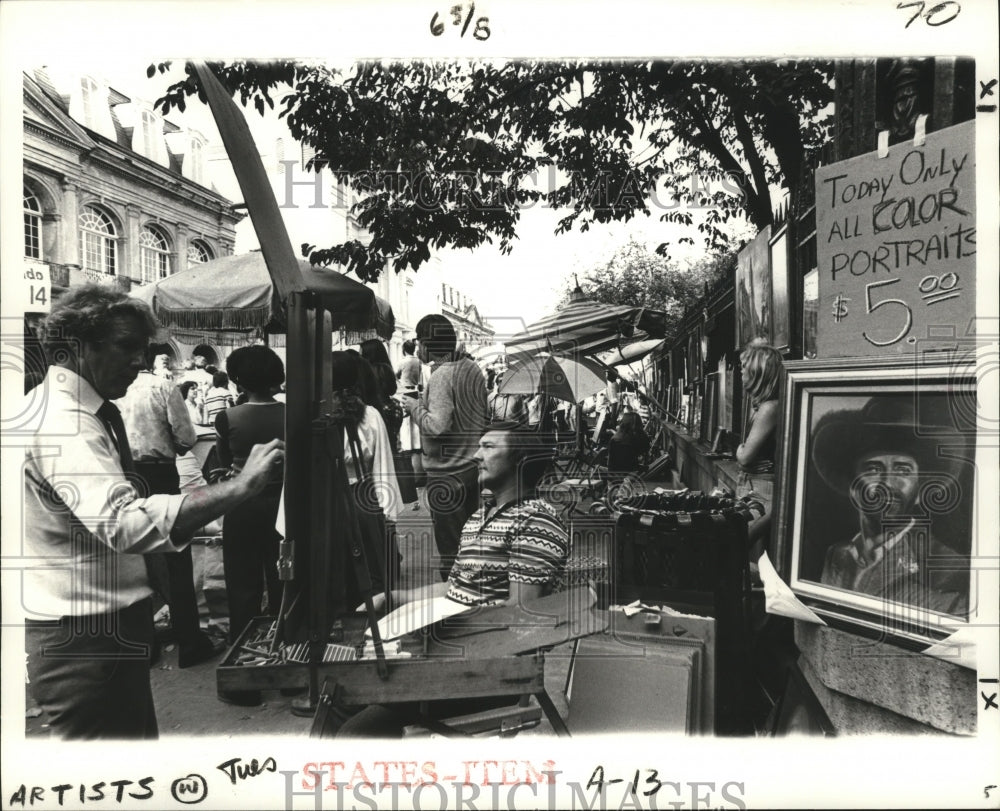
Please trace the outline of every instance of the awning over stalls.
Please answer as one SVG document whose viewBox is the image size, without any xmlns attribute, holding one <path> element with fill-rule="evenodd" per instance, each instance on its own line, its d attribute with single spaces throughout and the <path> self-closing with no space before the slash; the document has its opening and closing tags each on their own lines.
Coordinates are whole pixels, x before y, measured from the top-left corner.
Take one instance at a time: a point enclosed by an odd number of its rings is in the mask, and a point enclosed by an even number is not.
<svg viewBox="0 0 1000 811">
<path fill-rule="evenodd" d="M 665 344 L 663 339 L 656 338 L 645 340 L 631 343 L 622 347 L 609 350 L 600 353 L 595 357 L 603 363 L 609 366 L 614 366 L 633 362 L 643 358 Z"/>
<path fill-rule="evenodd" d="M 666 317 L 664 313 L 639 307 L 598 303 L 580 298 L 574 293 L 574 300 L 504 342 L 508 352 L 522 354 L 540 351 L 571 352 L 582 355 L 594 355 L 604 350 L 612 349 L 637 337 L 651 336 L 661 338 L 665 335 Z"/>
</svg>

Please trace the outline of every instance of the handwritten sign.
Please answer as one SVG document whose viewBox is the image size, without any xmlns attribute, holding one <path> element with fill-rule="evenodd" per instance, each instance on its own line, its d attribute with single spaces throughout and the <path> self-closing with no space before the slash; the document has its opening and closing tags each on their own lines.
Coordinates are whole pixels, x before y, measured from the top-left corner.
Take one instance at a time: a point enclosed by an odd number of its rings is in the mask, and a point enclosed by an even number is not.
<svg viewBox="0 0 1000 811">
<path fill-rule="evenodd" d="M 450 9 L 451 26 L 461 26 L 460 37 L 465 37 L 475 16 L 475 2 L 469 4 L 467 11 L 463 4 L 453 5 Z M 482 15 L 475 19 L 475 26 L 472 31 L 472 36 L 476 39 L 482 41 L 489 39 L 491 32 L 489 26 L 489 18 Z M 445 32 L 446 26 L 439 12 L 435 12 L 430 23 L 430 31 L 433 36 L 440 36 Z"/>
<path fill-rule="evenodd" d="M 913 352 L 920 340 L 951 326 L 962 335 L 975 312 L 975 270 L 976 238 L 974 121 L 928 134 L 922 146 L 907 141 L 890 148 L 885 158 L 873 152 L 816 170 L 817 246 L 819 277 L 817 352 L 819 357 L 884 355 Z"/>
</svg>

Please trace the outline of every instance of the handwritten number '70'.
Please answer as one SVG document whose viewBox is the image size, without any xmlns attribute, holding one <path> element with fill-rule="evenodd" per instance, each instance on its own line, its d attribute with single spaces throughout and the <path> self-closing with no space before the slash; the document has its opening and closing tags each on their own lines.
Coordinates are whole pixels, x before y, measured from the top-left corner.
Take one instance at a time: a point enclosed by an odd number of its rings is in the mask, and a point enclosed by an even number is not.
<svg viewBox="0 0 1000 811">
<path fill-rule="evenodd" d="M 961 11 L 961 5 L 955 0 L 946 0 L 933 6 L 925 11 L 926 3 L 921 0 L 915 2 L 897 3 L 897 9 L 917 8 L 916 13 L 909 19 L 904 28 L 908 28 L 918 17 L 923 17 L 927 25 L 936 27 L 943 25 L 955 19 Z"/>
</svg>

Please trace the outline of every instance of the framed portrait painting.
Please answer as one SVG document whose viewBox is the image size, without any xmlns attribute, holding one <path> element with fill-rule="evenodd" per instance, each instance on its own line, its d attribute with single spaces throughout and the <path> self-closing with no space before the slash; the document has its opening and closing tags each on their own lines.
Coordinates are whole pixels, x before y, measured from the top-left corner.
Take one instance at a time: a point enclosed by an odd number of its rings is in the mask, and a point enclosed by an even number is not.
<svg viewBox="0 0 1000 811">
<path fill-rule="evenodd" d="M 701 404 L 701 414 L 699 438 L 702 442 L 712 444 L 715 435 L 718 419 L 718 403 L 719 373 L 707 374 L 704 380 L 704 391 Z"/>
<path fill-rule="evenodd" d="M 689 396 L 688 403 L 687 422 L 686 429 L 688 434 L 694 437 L 700 436 L 702 395 L 703 381 L 699 381 L 691 385 L 691 392 Z"/>
<path fill-rule="evenodd" d="M 887 366 L 885 360 L 852 362 L 818 361 L 789 362 L 782 419 L 783 442 L 779 470 L 775 552 L 783 576 L 797 596 L 828 623 L 918 650 L 967 624 L 977 602 L 969 559 L 976 554 L 975 524 L 976 382 L 974 368 L 943 363 L 927 364 L 919 356 Z"/>
</svg>

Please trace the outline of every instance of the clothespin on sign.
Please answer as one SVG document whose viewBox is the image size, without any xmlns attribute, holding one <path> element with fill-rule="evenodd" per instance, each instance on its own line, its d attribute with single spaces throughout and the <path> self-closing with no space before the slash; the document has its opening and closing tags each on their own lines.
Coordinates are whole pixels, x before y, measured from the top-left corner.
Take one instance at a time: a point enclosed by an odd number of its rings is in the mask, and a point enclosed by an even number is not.
<svg viewBox="0 0 1000 811">
<path fill-rule="evenodd" d="M 926 142 L 926 124 L 928 116 L 927 114 L 920 114 L 917 118 L 915 124 L 915 131 L 913 143 L 914 146 L 923 146 Z"/>
<path fill-rule="evenodd" d="M 878 158 L 881 159 L 888 157 L 889 151 L 889 130 L 883 130 L 878 133 L 877 150 Z"/>
</svg>

